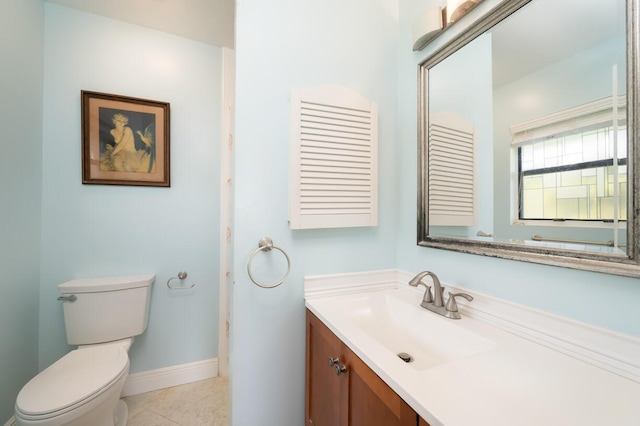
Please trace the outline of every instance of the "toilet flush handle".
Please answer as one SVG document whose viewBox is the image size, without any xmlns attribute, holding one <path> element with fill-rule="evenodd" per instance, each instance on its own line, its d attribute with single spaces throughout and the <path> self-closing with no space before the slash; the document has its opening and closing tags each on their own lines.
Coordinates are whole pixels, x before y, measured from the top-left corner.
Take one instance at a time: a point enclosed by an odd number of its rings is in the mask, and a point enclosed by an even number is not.
<svg viewBox="0 0 640 426">
<path fill-rule="evenodd" d="M 66 301 L 73 302 L 77 300 L 77 297 L 74 295 L 71 295 L 67 296 L 61 296 L 57 298 L 57 300 L 62 301 Z"/>
</svg>

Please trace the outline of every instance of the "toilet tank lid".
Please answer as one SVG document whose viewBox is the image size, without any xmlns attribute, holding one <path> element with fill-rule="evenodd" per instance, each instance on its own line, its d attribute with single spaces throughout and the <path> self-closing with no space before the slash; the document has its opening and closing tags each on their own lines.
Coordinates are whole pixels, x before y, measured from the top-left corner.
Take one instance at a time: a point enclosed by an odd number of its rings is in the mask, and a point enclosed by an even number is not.
<svg viewBox="0 0 640 426">
<path fill-rule="evenodd" d="M 115 277 L 94 278 L 76 279 L 68 281 L 57 286 L 60 293 L 66 294 L 71 293 L 84 293 L 99 292 L 123 290 L 141 287 L 150 286 L 153 282 L 155 278 L 155 274 L 148 274 L 144 275 L 135 275 Z"/>
</svg>

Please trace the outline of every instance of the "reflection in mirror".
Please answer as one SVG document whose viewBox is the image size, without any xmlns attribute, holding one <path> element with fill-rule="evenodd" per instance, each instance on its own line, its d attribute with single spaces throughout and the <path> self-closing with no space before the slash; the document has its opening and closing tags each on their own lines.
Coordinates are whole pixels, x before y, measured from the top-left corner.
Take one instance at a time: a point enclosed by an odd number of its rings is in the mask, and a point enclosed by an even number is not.
<svg viewBox="0 0 640 426">
<path fill-rule="evenodd" d="M 638 275 L 637 256 L 633 248 L 635 223 L 633 188 L 635 172 L 631 159 L 635 151 L 632 134 L 634 108 L 627 109 L 627 54 L 637 47 L 627 45 L 626 1 L 574 0 L 520 0 L 504 3 L 422 64 L 421 180 L 419 230 L 419 244 L 464 251 L 629 275 Z M 622 271 L 614 263 L 623 263 Z M 635 81 L 628 85 L 636 90 Z"/>
</svg>

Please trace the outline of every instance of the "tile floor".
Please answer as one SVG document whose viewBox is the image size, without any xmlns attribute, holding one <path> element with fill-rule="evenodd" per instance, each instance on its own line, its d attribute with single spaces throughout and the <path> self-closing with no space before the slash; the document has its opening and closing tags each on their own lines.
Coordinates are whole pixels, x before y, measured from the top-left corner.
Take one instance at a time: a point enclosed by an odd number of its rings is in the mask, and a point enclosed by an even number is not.
<svg viewBox="0 0 640 426">
<path fill-rule="evenodd" d="M 131 396 L 123 398 L 129 407 L 128 426 L 229 426 L 229 384 L 228 377 L 219 377 Z"/>
</svg>

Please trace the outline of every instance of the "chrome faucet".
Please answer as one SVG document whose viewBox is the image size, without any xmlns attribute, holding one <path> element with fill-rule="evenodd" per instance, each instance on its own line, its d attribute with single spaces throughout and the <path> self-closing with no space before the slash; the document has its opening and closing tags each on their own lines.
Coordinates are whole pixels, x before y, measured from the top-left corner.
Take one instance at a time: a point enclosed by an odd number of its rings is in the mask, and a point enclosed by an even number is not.
<svg viewBox="0 0 640 426">
<path fill-rule="evenodd" d="M 423 271 L 411 279 L 408 284 L 414 287 L 422 284 L 426 289 L 421 306 L 426 309 L 451 319 L 459 319 L 461 318 L 455 298 L 459 296 L 463 297 L 469 301 L 473 301 L 473 297 L 465 293 L 453 293 L 449 292 L 449 298 L 445 306 L 443 302 L 443 293 L 444 289 L 435 273 L 428 271 Z M 434 291 L 432 297 L 431 288 L 421 280 L 427 276 L 430 276 L 433 282 Z"/>
<path fill-rule="evenodd" d="M 416 287 L 419 285 L 422 285 L 426 287 L 425 295 L 423 299 L 423 303 L 432 303 L 436 306 L 441 307 L 443 306 L 442 287 L 438 278 L 433 272 L 427 271 L 423 271 L 417 275 L 409 281 L 409 285 Z M 432 299 L 431 293 L 431 287 L 422 282 L 422 279 L 427 276 L 431 276 L 434 286 L 434 293 Z"/>
</svg>

